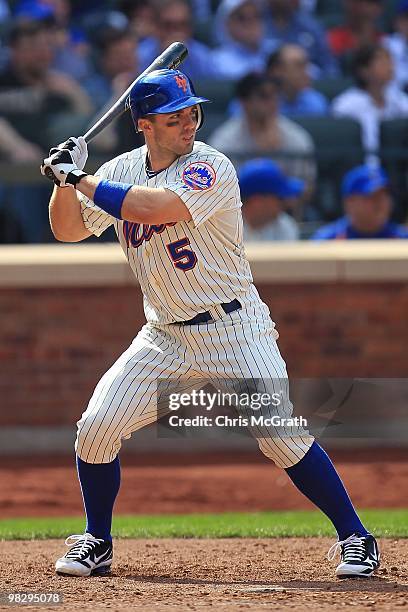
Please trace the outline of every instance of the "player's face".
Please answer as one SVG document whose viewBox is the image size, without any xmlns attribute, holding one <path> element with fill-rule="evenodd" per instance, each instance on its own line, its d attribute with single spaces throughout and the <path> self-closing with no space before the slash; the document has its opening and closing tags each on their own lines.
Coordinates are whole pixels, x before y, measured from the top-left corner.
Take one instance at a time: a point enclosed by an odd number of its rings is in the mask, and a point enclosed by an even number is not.
<svg viewBox="0 0 408 612">
<path fill-rule="evenodd" d="M 199 112 L 197 105 L 171 113 L 154 115 L 150 121 L 151 129 L 145 134 L 148 144 L 165 153 L 171 153 L 177 156 L 188 154 L 192 151 L 198 122 Z"/>
<path fill-rule="evenodd" d="M 381 229 L 389 219 L 391 208 L 391 199 L 386 189 L 381 189 L 370 195 L 364 196 L 357 195 L 349 197 L 346 204 L 347 213 L 351 220 L 353 227 L 364 233 L 375 233 Z"/>
</svg>

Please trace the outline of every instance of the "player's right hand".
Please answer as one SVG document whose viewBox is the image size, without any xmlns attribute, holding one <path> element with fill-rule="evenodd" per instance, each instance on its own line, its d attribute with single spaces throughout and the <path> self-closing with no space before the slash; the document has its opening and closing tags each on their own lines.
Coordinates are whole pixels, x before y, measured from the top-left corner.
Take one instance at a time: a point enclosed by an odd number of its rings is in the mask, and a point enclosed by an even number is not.
<svg viewBox="0 0 408 612">
<path fill-rule="evenodd" d="M 70 151 L 71 157 L 76 167 L 83 171 L 88 157 L 88 153 L 87 144 L 84 138 L 81 135 L 79 138 L 71 137 L 66 141 L 52 148 L 49 153 L 49 158 L 55 153 L 61 150 L 66 150 Z"/>
</svg>

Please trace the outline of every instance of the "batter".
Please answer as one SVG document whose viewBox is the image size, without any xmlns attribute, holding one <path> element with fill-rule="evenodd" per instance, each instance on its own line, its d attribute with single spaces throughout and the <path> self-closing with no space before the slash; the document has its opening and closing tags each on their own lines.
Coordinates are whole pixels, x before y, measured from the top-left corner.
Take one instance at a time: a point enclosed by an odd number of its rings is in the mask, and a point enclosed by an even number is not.
<svg viewBox="0 0 408 612">
<path fill-rule="evenodd" d="M 85 533 L 67 537 L 68 552 L 56 562 L 56 571 L 61 574 L 87 576 L 110 571 L 113 555 L 111 528 L 113 508 L 120 484 L 119 453 L 122 441 L 169 411 L 157 396 L 157 379 L 177 381 L 186 389 L 199 379 L 219 381 L 220 385 L 239 384 L 249 380 L 261 381 L 262 390 L 281 394 L 282 402 L 273 410 L 283 417 L 291 417 L 286 367 L 278 348 L 275 326 L 253 283 L 250 268 L 244 252 L 240 192 L 235 170 L 229 158 L 204 143 L 194 140 L 203 118 L 201 105 L 209 100 L 196 96 L 191 83 L 183 73 L 175 70 L 158 70 L 142 78 L 133 88 L 128 101 L 136 130 L 143 131 L 146 145 L 109 161 L 93 176 L 83 171 L 88 156 L 84 138 L 72 138 L 52 150 L 40 169 L 57 184 L 49 202 L 51 227 L 57 240 L 72 242 L 84 240 L 92 234 L 99 236 L 113 224 L 118 239 L 143 292 L 146 323 L 130 346 L 100 380 L 78 425 L 76 443 L 77 465 L 87 520 Z M 375 539 L 362 524 L 330 459 L 309 433 L 301 428 L 248 426 L 261 451 L 286 472 L 298 489 L 328 516 L 337 531 L 338 538 L 328 555 L 332 558 L 339 549 L 341 561 L 336 570 L 337 577 L 370 576 L 379 564 L 379 553 Z M 262 409 L 266 417 L 273 413 L 270 406 Z"/>
</svg>

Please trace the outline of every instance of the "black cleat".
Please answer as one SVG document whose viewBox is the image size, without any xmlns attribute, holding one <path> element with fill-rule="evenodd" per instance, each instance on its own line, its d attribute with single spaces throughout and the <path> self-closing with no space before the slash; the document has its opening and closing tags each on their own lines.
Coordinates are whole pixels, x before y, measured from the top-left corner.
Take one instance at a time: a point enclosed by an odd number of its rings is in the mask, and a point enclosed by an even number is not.
<svg viewBox="0 0 408 612">
<path fill-rule="evenodd" d="M 57 560 L 55 567 L 57 573 L 63 575 L 82 576 L 99 575 L 109 573 L 113 556 L 113 549 L 111 541 L 96 538 L 88 533 L 80 535 L 71 535 L 65 540 L 65 544 L 71 548 L 64 556 Z"/>
<path fill-rule="evenodd" d="M 380 555 L 377 543 L 375 539 L 372 535 L 361 535 L 358 533 L 354 533 L 345 540 L 336 542 L 330 549 L 328 553 L 328 559 L 332 561 L 340 548 L 341 563 L 336 567 L 336 576 L 340 578 L 365 577 L 370 577 L 380 564 Z"/>
</svg>

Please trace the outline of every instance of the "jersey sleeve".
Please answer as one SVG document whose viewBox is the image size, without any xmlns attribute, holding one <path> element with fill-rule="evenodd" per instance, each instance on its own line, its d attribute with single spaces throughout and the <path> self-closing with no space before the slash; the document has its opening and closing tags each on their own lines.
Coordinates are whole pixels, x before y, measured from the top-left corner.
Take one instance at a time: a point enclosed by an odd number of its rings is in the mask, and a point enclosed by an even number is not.
<svg viewBox="0 0 408 612">
<path fill-rule="evenodd" d="M 85 227 L 93 234 L 99 237 L 103 232 L 115 222 L 114 218 L 96 205 L 89 198 L 77 191 L 77 193 L 80 203 L 81 209 L 81 213 Z M 94 175 L 103 178 L 110 178 L 107 164 L 104 164 Z"/>
<path fill-rule="evenodd" d="M 220 210 L 230 210 L 241 206 L 238 181 L 235 169 L 231 161 L 223 156 L 212 156 L 196 157 L 192 156 L 181 165 L 175 180 L 164 185 L 164 187 L 177 194 L 189 210 L 195 226 L 199 226 Z"/>
</svg>

